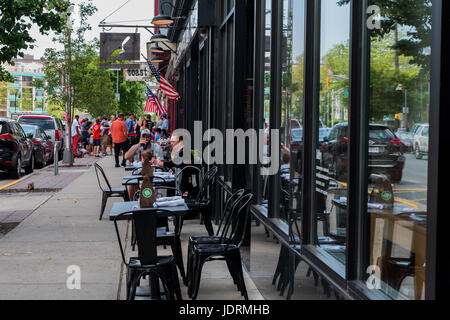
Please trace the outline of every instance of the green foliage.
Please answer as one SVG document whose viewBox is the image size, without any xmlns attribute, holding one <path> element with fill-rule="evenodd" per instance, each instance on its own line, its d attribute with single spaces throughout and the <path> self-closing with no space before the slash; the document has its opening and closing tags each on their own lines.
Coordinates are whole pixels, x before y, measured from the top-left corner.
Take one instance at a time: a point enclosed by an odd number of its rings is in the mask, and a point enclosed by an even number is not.
<svg viewBox="0 0 450 320">
<path fill-rule="evenodd" d="M 407 26 L 405 36 L 394 44 L 391 49 L 398 50 L 399 54 L 411 57 L 410 63 L 422 66 L 425 70 L 429 69 L 430 60 L 428 52 L 431 45 L 432 11 L 432 0 L 373 0 L 370 4 L 379 6 L 381 10 L 381 14 L 383 18 L 381 22 L 381 30 L 372 30 L 372 35 L 381 40 L 387 35 L 391 34 L 394 30 L 399 29 L 403 26 Z M 338 5 L 344 5 L 350 3 L 350 0 L 337 0 Z"/>
<path fill-rule="evenodd" d="M 52 98 L 49 108 L 55 113 L 61 113 L 65 108 L 65 104 L 69 102 L 73 109 L 87 112 L 95 117 L 110 113 L 114 114 L 117 107 L 117 103 L 115 99 L 114 85 L 111 80 L 112 71 L 99 68 L 99 42 L 96 38 L 93 42 L 88 42 L 84 39 L 85 32 L 91 28 L 87 21 L 88 17 L 95 13 L 97 9 L 90 0 L 79 5 L 80 18 L 80 27 L 73 31 L 68 29 L 64 34 L 60 32 L 54 40 L 63 44 L 64 50 L 47 49 L 43 58 L 45 73 L 47 77 L 47 84 L 45 88 L 47 92 Z M 72 39 L 69 45 L 67 40 L 70 31 Z M 67 88 L 70 90 L 70 102 Z M 70 59 L 68 59 L 70 53 Z"/>
<path fill-rule="evenodd" d="M 22 98 L 22 102 L 21 111 L 32 111 L 33 109 L 33 103 L 32 88 L 25 88 L 23 89 Z"/>
<path fill-rule="evenodd" d="M 7 106 L 8 90 L 8 84 L 5 82 L 1 82 L 0 80 L 0 106 Z"/>
<path fill-rule="evenodd" d="M 119 111 L 126 115 L 131 113 L 138 114 L 143 114 L 146 99 L 145 96 L 145 86 L 143 83 L 135 82 L 122 82 L 119 87 L 120 99 L 119 107 Z M 122 73 L 120 77 L 123 77 Z"/>
<path fill-rule="evenodd" d="M 0 0 L 0 81 L 14 82 L 10 74 L 5 71 L 1 63 L 12 63 L 12 59 L 24 56 L 23 51 L 34 48 L 33 44 L 35 41 L 30 34 L 30 30 L 33 24 L 38 25 L 41 34 L 47 35 L 50 30 L 59 32 L 63 29 L 65 22 L 63 15 L 69 6 L 69 1 L 65 0 Z"/>
</svg>

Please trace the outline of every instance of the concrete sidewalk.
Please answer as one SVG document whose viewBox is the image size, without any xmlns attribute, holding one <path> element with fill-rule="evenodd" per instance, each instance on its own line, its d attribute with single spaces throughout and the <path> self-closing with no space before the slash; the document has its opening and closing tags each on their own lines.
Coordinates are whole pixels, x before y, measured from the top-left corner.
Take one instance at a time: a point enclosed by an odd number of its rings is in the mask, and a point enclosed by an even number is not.
<svg viewBox="0 0 450 320">
<path fill-rule="evenodd" d="M 113 223 L 108 220 L 108 213 L 113 203 L 122 199 L 110 199 L 106 208 L 103 221 L 98 221 L 101 199 L 101 195 L 94 170 L 91 166 L 88 172 L 79 172 L 79 177 L 61 191 L 46 199 L 32 214 L 0 240 L 0 299 L 91 299 L 112 300 L 125 298 L 124 284 L 120 282 L 122 267 L 120 253 Z M 224 262 L 212 262 L 205 265 L 198 300 L 237 300 L 242 299 L 229 275 Z M 104 167 L 112 185 L 118 187 L 125 173 L 124 168 L 113 168 L 113 157 L 103 158 L 99 163 Z M 68 266 L 80 266 L 81 274 L 81 290 L 68 290 L 66 282 L 69 276 L 67 272 Z M 204 226 L 200 226 L 198 221 L 187 221 L 183 229 L 183 252 L 185 256 L 188 235 L 205 234 Z M 263 298 L 246 274 L 246 283 L 250 299 L 255 300 Z M 122 236 L 126 235 L 128 224 L 125 222 L 120 225 Z M 182 286 L 182 293 L 186 295 L 186 287 Z"/>
</svg>

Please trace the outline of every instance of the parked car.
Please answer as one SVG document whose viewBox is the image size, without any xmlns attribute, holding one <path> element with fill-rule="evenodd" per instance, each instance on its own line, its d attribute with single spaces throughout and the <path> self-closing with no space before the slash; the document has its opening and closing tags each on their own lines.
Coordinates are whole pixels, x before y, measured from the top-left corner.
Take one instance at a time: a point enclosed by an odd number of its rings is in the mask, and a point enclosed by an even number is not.
<svg viewBox="0 0 450 320">
<path fill-rule="evenodd" d="M 56 143 L 59 142 L 57 146 L 58 156 L 59 159 L 62 159 L 64 150 L 65 127 L 62 122 L 59 118 L 53 116 L 37 115 L 24 115 L 18 118 L 19 124 L 40 126 L 51 139 L 52 143 Z"/>
<path fill-rule="evenodd" d="M 414 137 L 414 152 L 417 159 L 422 159 L 424 155 L 428 155 L 429 145 L 429 127 L 428 123 L 423 125 L 419 126 Z"/>
<path fill-rule="evenodd" d="M 426 124 L 423 123 L 417 123 L 415 124 L 411 127 L 410 132 L 414 135 L 416 134 L 418 129 L 422 126 Z"/>
<path fill-rule="evenodd" d="M 405 146 L 404 152 L 410 152 L 412 153 L 414 149 L 414 136 L 411 132 L 405 131 L 397 131 L 396 133 L 396 137 L 398 137 L 402 142 Z"/>
<path fill-rule="evenodd" d="M 17 179 L 20 177 L 22 168 L 28 174 L 33 172 L 34 168 L 33 145 L 31 140 L 26 135 L 23 129 L 16 121 L 8 119 L 0 119 L 0 170 L 6 170 L 12 178 Z"/>
<path fill-rule="evenodd" d="M 369 169 L 369 174 L 378 173 L 387 175 L 393 183 L 397 183 L 401 182 L 405 163 L 405 158 L 403 152 L 404 146 L 401 140 L 397 138 L 391 130 L 385 125 L 370 124 L 369 129 L 369 157 L 368 161 Z M 348 127 L 348 123 L 342 123 L 335 126 L 320 148 L 322 157 L 321 166 L 329 170 L 331 175 L 340 180 L 346 180 L 348 176 L 348 148 L 349 142 Z"/>
<path fill-rule="evenodd" d="M 51 139 L 45 132 L 43 129 L 37 126 L 27 125 L 22 125 L 22 129 L 23 128 L 28 138 L 32 139 L 34 154 L 35 168 L 41 168 L 53 161 L 54 153 L 54 145 Z"/>
</svg>

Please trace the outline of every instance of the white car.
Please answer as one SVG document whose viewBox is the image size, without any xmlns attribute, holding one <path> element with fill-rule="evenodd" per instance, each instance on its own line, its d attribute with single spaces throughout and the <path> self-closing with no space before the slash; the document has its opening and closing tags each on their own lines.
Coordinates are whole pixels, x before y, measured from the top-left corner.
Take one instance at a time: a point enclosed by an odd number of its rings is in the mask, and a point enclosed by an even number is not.
<svg viewBox="0 0 450 320">
<path fill-rule="evenodd" d="M 429 125 L 427 124 L 425 125 L 421 125 L 417 130 L 414 136 L 414 152 L 417 159 L 422 159 L 424 155 L 428 156 L 429 144 Z"/>
<path fill-rule="evenodd" d="M 42 128 L 45 132 L 52 140 L 53 144 L 59 142 L 57 145 L 58 159 L 62 159 L 64 150 L 65 127 L 60 119 L 56 117 L 48 115 L 24 115 L 18 118 L 18 123 L 22 125 L 34 125 Z"/>
</svg>

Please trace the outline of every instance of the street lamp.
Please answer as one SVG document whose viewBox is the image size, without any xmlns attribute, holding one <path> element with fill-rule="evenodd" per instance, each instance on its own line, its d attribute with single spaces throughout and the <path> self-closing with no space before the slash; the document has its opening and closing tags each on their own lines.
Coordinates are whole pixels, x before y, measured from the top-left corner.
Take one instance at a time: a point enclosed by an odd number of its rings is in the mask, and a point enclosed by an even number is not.
<svg viewBox="0 0 450 320">
<path fill-rule="evenodd" d="M 186 17 L 172 17 L 166 14 L 160 13 L 155 17 L 153 18 L 151 23 L 156 26 L 169 25 L 173 23 L 175 18 L 176 19 L 183 19 Z M 169 2 L 165 2 L 161 4 L 161 7 L 165 5 L 168 5 L 174 10 L 180 11 L 184 10 L 188 10 L 192 11 L 195 9 L 189 8 L 179 8 L 177 9 L 174 5 Z"/>
</svg>

